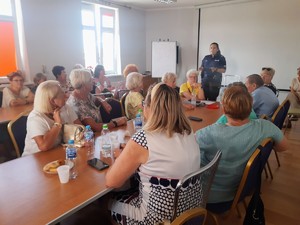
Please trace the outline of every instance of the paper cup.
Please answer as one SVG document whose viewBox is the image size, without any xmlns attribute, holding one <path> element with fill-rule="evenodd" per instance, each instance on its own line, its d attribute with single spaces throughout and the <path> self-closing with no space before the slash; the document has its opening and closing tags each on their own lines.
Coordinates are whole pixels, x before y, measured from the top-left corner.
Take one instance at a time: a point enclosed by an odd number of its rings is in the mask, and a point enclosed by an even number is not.
<svg viewBox="0 0 300 225">
<path fill-rule="evenodd" d="M 68 183 L 70 174 L 70 166 L 68 165 L 61 165 L 63 166 L 59 166 L 57 169 L 58 174 L 60 182 L 60 183 L 65 184 L 63 183 Z"/>
</svg>

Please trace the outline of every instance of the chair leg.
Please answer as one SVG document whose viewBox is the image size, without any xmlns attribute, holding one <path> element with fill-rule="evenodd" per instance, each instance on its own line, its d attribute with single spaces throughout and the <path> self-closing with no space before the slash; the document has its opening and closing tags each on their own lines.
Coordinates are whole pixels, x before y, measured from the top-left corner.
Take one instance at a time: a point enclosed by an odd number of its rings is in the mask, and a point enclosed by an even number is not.
<svg viewBox="0 0 300 225">
<path fill-rule="evenodd" d="M 240 211 L 238 207 L 238 205 L 236 205 L 236 208 L 238 216 L 240 219 L 242 217 Z"/>
<path fill-rule="evenodd" d="M 277 152 L 273 149 L 273 150 L 275 154 L 278 166 L 279 168 L 281 166 Z"/>
<path fill-rule="evenodd" d="M 267 180 L 269 176 L 268 177 L 268 173 L 266 167 L 265 165 L 264 170 L 266 178 Z"/>
<path fill-rule="evenodd" d="M 272 180 L 273 180 L 273 176 L 269 162 L 267 160 L 267 166 L 271 179 Z"/>
</svg>

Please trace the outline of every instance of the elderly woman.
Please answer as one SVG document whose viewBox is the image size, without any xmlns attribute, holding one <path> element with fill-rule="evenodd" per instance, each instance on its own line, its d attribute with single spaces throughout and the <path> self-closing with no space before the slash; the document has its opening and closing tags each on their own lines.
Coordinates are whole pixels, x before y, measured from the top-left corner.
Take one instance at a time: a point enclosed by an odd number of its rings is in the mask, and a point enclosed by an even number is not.
<svg viewBox="0 0 300 225">
<path fill-rule="evenodd" d="M 277 90 L 275 86 L 272 82 L 273 76 L 274 78 L 275 70 L 273 68 L 269 67 L 263 67 L 260 75 L 261 75 L 262 78 L 264 82 L 264 86 L 268 87 L 269 88 L 273 91 L 276 96 L 277 94 Z"/>
<path fill-rule="evenodd" d="M 178 180 L 187 174 L 195 171 L 200 168 L 200 152 L 198 147 L 190 124 L 182 109 L 180 95 L 172 88 L 162 83 L 158 83 L 152 90 L 148 91 L 146 98 L 144 109 L 144 116 L 148 119 L 143 129 L 133 135 L 132 139 L 128 141 L 123 151 L 117 159 L 106 175 L 106 186 L 114 188 L 121 187 L 126 180 L 133 174 L 138 171 L 140 185 L 139 192 L 135 193 L 131 196 L 119 196 L 112 201 L 111 208 L 113 218 L 120 224 L 154 224 L 163 220 L 171 217 L 173 203 L 169 201 L 174 198 L 174 191 Z M 185 199 L 187 205 L 189 205 L 189 199 Z"/>
<path fill-rule="evenodd" d="M 41 73 L 37 73 L 34 78 L 33 80 L 34 82 L 34 87 L 30 90 L 35 94 L 36 91 L 39 84 L 47 80 L 47 76 L 45 74 Z"/>
<path fill-rule="evenodd" d="M 290 100 L 291 104 L 291 108 L 300 108 L 300 67 L 298 68 L 297 69 L 297 77 L 293 78 L 291 83 L 290 90 L 291 91 L 288 95 L 287 98 Z"/>
<path fill-rule="evenodd" d="M 211 209 L 218 206 L 217 204 L 232 201 L 234 197 L 241 179 L 246 163 L 254 151 L 265 138 L 271 138 L 275 141 L 274 150 L 279 151 L 283 151 L 287 149 L 287 142 L 280 129 L 271 122 L 267 120 L 261 119 L 250 120 L 249 116 L 252 109 L 252 98 L 250 93 L 246 92 L 244 88 L 240 86 L 233 86 L 225 89 L 222 101 L 223 109 L 228 121 L 226 124 L 217 123 L 196 131 L 196 138 L 198 143 L 201 148 L 201 166 L 207 165 L 214 156 L 218 150 L 222 150 L 222 156 L 211 188 L 207 208 Z"/>
<path fill-rule="evenodd" d="M 60 84 L 63 90 L 67 97 L 68 97 L 70 93 L 73 89 L 70 83 L 67 79 L 67 74 L 65 68 L 65 67 L 57 65 L 52 68 L 52 72 L 56 79 Z"/>
<path fill-rule="evenodd" d="M 110 80 L 105 76 L 105 70 L 103 65 L 98 65 L 95 67 L 94 74 L 94 78 L 93 83 L 94 81 L 94 85 L 93 89 L 95 89 L 95 93 L 97 94 L 105 92 L 109 92 L 113 90 L 114 88 L 111 84 Z"/>
<path fill-rule="evenodd" d="M 126 81 L 126 86 L 128 90 L 130 90 L 125 100 L 125 111 L 127 118 L 131 119 L 135 119 L 137 112 L 138 114 L 138 110 L 143 108 L 142 103 L 144 99 L 140 92 L 142 88 L 143 84 L 142 81 L 144 76 L 139 73 L 135 72 L 128 74 Z"/>
<path fill-rule="evenodd" d="M 201 83 L 197 83 L 198 73 L 198 71 L 194 69 L 190 69 L 186 74 L 187 80 L 187 82 L 182 84 L 180 87 L 180 93 L 181 97 L 186 98 L 184 99 L 191 100 L 193 96 L 194 95 L 195 95 L 197 100 L 203 100 L 205 99 L 204 94 L 204 92 L 201 86 Z"/>
<path fill-rule="evenodd" d="M 27 134 L 25 140 L 25 146 L 23 156 L 35 153 L 41 151 L 46 151 L 51 149 L 62 143 L 63 134 L 62 131 L 62 125 L 66 123 L 71 124 L 76 123 L 81 124 L 72 108 L 66 105 L 65 104 L 65 94 L 57 81 L 50 80 L 42 83 L 38 86 L 35 97 L 34 102 L 34 106 L 28 117 L 27 124 Z"/>
<path fill-rule="evenodd" d="M 71 106 L 75 111 L 78 116 L 79 120 L 85 125 L 90 125 L 93 131 L 101 131 L 103 126 L 102 119 L 100 114 L 99 107 L 104 107 L 107 112 L 110 112 L 112 109 L 110 105 L 105 101 L 99 98 L 94 97 L 90 93 L 93 84 L 92 81 L 92 77 L 90 71 L 86 69 L 75 69 L 71 71 L 70 78 L 71 83 L 74 88 L 74 90 L 67 101 L 67 104 Z M 126 124 L 127 121 L 125 117 L 121 117 L 115 119 L 108 123 L 108 127 L 112 128 Z"/>
<path fill-rule="evenodd" d="M 2 107 L 7 107 L 11 106 L 12 107 L 14 106 L 25 105 L 33 102 L 34 98 L 34 94 L 31 92 L 29 88 L 23 85 L 24 81 L 24 77 L 20 71 L 8 75 L 8 77 L 10 84 L 9 86 L 4 88 L 3 90 L 3 94 Z"/>
<path fill-rule="evenodd" d="M 176 83 L 177 77 L 175 73 L 168 72 L 162 76 L 162 82 L 175 89 L 178 94 L 179 92 L 179 87 L 177 87 Z M 183 101 L 183 107 L 187 109 L 194 109 L 195 107 L 195 106 L 189 103 L 184 103 Z"/>
</svg>

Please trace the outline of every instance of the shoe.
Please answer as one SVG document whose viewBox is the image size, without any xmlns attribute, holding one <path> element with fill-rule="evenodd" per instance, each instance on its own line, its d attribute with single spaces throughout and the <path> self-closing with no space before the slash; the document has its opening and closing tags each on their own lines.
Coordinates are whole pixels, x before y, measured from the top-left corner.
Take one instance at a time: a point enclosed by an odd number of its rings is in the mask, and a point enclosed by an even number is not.
<svg viewBox="0 0 300 225">
<path fill-rule="evenodd" d="M 290 120 L 293 121 L 298 121 L 298 117 L 295 115 L 291 115 Z"/>
</svg>

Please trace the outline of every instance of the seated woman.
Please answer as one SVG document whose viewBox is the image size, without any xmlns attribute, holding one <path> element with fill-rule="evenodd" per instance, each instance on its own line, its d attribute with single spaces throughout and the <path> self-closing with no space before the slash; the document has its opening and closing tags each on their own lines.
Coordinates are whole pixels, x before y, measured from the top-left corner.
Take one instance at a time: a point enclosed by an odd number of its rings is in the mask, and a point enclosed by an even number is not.
<svg viewBox="0 0 300 225">
<path fill-rule="evenodd" d="M 169 73 L 164 74 L 162 77 L 162 82 L 175 89 L 178 94 L 179 92 L 179 87 L 177 87 L 176 83 L 177 77 L 175 73 L 167 72 Z M 188 103 L 184 103 L 183 101 L 183 104 L 184 108 L 189 109 L 193 109 L 196 107 L 193 105 Z"/>
<path fill-rule="evenodd" d="M 65 94 L 57 81 L 50 80 L 42 83 L 38 86 L 35 97 L 34 102 L 34 106 L 28 117 L 27 124 L 27 134 L 25 140 L 25 146 L 24 151 L 22 156 L 24 156 L 35 153 L 41 151 L 46 151 L 51 149 L 59 145 L 62 141 L 63 136 L 62 129 L 62 124 L 66 123 L 71 124 L 75 123 L 77 124 L 81 124 L 72 108 L 66 105 L 65 104 Z"/>
<path fill-rule="evenodd" d="M 30 90 L 35 94 L 36 91 L 39 84 L 47 80 L 47 76 L 45 74 L 41 73 L 37 73 L 34 78 L 33 80 L 34 82 L 34 87 Z"/>
<path fill-rule="evenodd" d="M 73 89 L 70 83 L 67 78 L 67 74 L 65 70 L 65 67 L 57 65 L 52 68 L 52 72 L 58 82 L 60 83 L 61 87 L 66 95 L 66 98 L 69 97 L 70 93 Z"/>
<path fill-rule="evenodd" d="M 33 103 L 34 98 L 34 94 L 31 92 L 29 88 L 23 85 L 24 81 L 24 77 L 20 71 L 9 74 L 8 77 L 10 84 L 9 86 L 4 88 L 3 90 L 3 94 L 2 107 L 10 107 L 29 104 L 29 103 Z"/>
<path fill-rule="evenodd" d="M 205 99 L 204 94 L 204 92 L 201 86 L 201 83 L 197 83 L 198 73 L 198 71 L 194 69 L 190 69 L 187 73 L 186 75 L 187 79 L 187 82 L 182 84 L 180 87 L 180 96 L 188 100 L 191 100 L 193 95 L 196 95 L 196 99 L 199 100 L 203 100 Z"/>
<path fill-rule="evenodd" d="M 110 81 L 105 75 L 105 70 L 103 65 L 97 65 L 95 68 L 93 78 L 93 83 L 94 83 L 92 91 L 93 94 L 97 94 L 103 93 L 110 92 L 114 89 L 116 88 L 112 86 Z M 94 90 L 94 93 L 93 92 Z"/>
<path fill-rule="evenodd" d="M 293 78 L 292 81 L 290 88 L 291 92 L 288 94 L 287 98 L 290 102 L 291 104 L 291 108 L 300 108 L 300 67 L 298 68 L 297 69 L 297 77 Z"/>
<path fill-rule="evenodd" d="M 111 202 L 111 210 L 113 218 L 120 224 L 154 224 L 163 220 L 171 217 L 174 195 L 174 191 L 178 180 L 187 174 L 195 171 L 200 168 L 200 152 L 198 147 L 189 121 L 182 110 L 180 97 L 176 91 L 165 84 L 159 82 L 152 90 L 148 91 L 145 102 L 144 111 L 144 115 L 147 121 L 143 129 L 138 132 L 129 140 L 124 149 L 113 165 L 106 174 L 106 186 L 113 188 L 121 187 L 130 176 L 137 170 L 139 177 L 139 192 L 129 196 L 119 196 Z M 187 206 L 190 199 L 186 199 Z"/>
<path fill-rule="evenodd" d="M 90 125 L 93 131 L 101 131 L 103 126 L 102 119 L 100 114 L 99 107 L 101 106 L 105 108 L 107 112 L 110 112 L 112 109 L 110 105 L 105 101 L 90 94 L 93 85 L 92 81 L 92 77 L 90 71 L 86 69 L 75 69 L 71 71 L 70 77 L 70 81 L 74 89 L 66 103 L 71 106 L 75 111 L 80 121 L 85 125 Z M 124 116 L 113 120 L 108 124 L 109 129 L 126 124 L 127 120 Z"/>
<path fill-rule="evenodd" d="M 228 120 L 226 124 L 215 123 L 196 132 L 196 138 L 198 143 L 201 148 L 201 166 L 206 165 L 214 156 L 218 150 L 222 150 L 222 156 L 220 160 L 210 192 L 207 207 L 209 209 L 219 206 L 214 204 L 216 204 L 228 202 L 233 200 L 242 176 L 246 163 L 252 154 L 262 141 L 263 139 L 271 137 L 275 142 L 274 150 L 279 151 L 283 151 L 287 149 L 287 142 L 280 129 L 271 122 L 263 119 L 250 120 L 249 116 L 252 109 L 252 96 L 240 86 L 232 86 L 225 90 L 222 101 L 224 113 Z"/>
<path fill-rule="evenodd" d="M 144 76 L 139 73 L 135 72 L 128 74 L 126 81 L 126 86 L 128 90 L 130 90 L 125 100 L 125 112 L 128 119 L 135 119 L 137 112 L 138 114 L 138 110 L 143 108 L 142 106 L 142 102 L 144 99 L 140 92 L 142 88 L 143 84 L 142 81 Z"/>
<path fill-rule="evenodd" d="M 240 82 L 234 82 L 230 84 L 229 84 L 227 88 L 234 86 L 239 86 L 246 92 L 248 92 L 247 88 L 244 83 Z M 216 123 L 220 123 L 225 124 L 228 122 L 227 117 L 223 114 L 216 122 Z M 249 114 L 249 119 L 257 119 L 257 117 L 253 109 L 252 108 L 250 115 Z"/>
<path fill-rule="evenodd" d="M 272 82 L 273 76 L 274 78 L 275 70 L 273 68 L 269 67 L 263 67 L 261 72 L 260 74 L 264 82 L 264 86 L 268 87 L 269 88 L 273 91 L 276 96 L 277 94 L 277 90 L 275 86 Z"/>
</svg>

